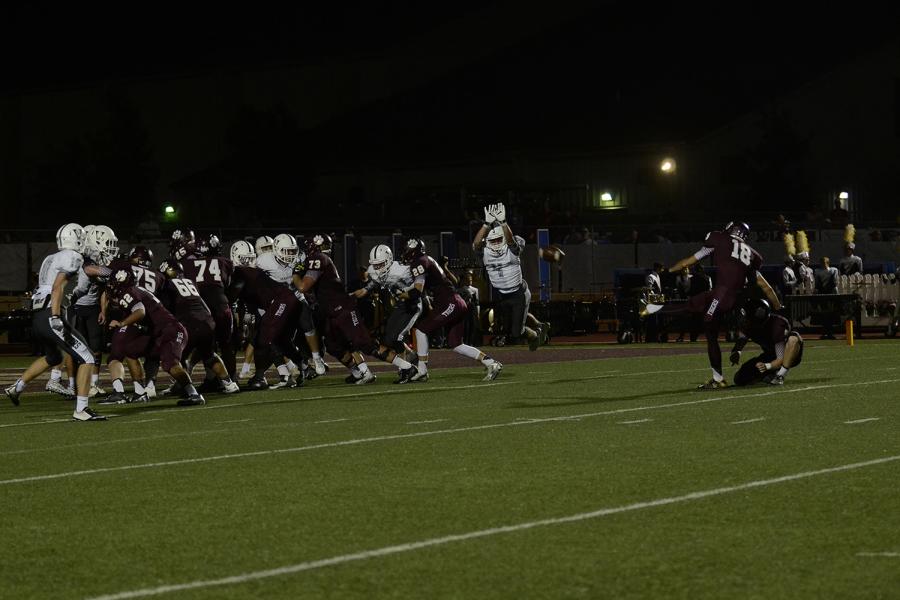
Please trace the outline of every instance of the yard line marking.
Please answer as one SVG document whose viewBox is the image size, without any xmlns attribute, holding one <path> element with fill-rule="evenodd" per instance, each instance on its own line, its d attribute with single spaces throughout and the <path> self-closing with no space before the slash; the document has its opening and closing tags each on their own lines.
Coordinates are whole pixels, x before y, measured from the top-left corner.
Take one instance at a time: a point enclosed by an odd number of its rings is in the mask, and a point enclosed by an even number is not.
<svg viewBox="0 0 900 600">
<path fill-rule="evenodd" d="M 123 600 L 196 589 L 239 584 L 251 581 L 293 574 L 363 560 L 393 555 L 442 545 L 545 527 L 585 521 L 617 514 L 699 500 L 722 495 L 835 473 L 854 470 L 900 460 L 900 455 L 791 474 L 773 478 L 752 481 L 741 484 L 698 491 L 678 496 L 674 496 L 610 507 L 559 517 L 548 518 L 449 535 L 346 554 L 269 569 L 244 573 L 217 579 L 197 580 L 189 582 L 121 592 L 94 597 L 88 600 Z"/>
<path fill-rule="evenodd" d="M 238 423 L 247 422 L 253 420 L 249 418 L 245 419 L 243 419 L 231 420 L 214 422 L 217 424 Z"/>
<path fill-rule="evenodd" d="M 856 554 L 856 556 L 867 557 L 883 557 L 900 558 L 900 552 L 860 552 Z"/>
<path fill-rule="evenodd" d="M 339 418 L 341 419 L 324 420 L 313 422 L 316 424 L 322 424 L 331 423 L 342 422 L 350 420 L 349 418 Z"/>
<path fill-rule="evenodd" d="M 634 420 L 630 421 L 624 421 L 618 423 L 620 424 L 637 424 L 641 423 L 650 422 L 654 420 L 652 419 L 647 418 L 647 419 Z"/>
<path fill-rule="evenodd" d="M 127 423 L 132 424 L 155 422 L 161 421 L 164 419 L 158 418 L 156 419 L 147 419 L 134 421 L 130 421 Z"/>
<path fill-rule="evenodd" d="M 430 420 L 412 421 L 405 423 L 408 425 L 421 424 L 425 424 L 443 422 L 450 420 L 448 419 L 437 419 L 433 420 Z"/>
<path fill-rule="evenodd" d="M 459 433 L 581 419 L 582 418 L 602 416 L 710 403 L 718 401 L 776 395 L 831 388 L 900 382 L 900 379 L 894 379 L 840 384 L 831 384 L 792 389 L 779 389 L 755 394 L 751 394 L 711 397 L 698 400 L 618 409 L 607 411 L 533 419 L 529 421 L 515 421 L 475 426 L 361 438 L 296 447 L 192 458 L 151 463 L 144 463 L 24 477 L 0 480 L 0 486 L 38 481 L 52 480 L 86 475 L 191 464 L 260 456 L 272 456 L 276 455 L 402 439 Z"/>
<path fill-rule="evenodd" d="M 880 420 L 880 418 L 876 418 L 872 417 L 874 418 L 865 418 L 854 420 L 850 420 L 843 422 L 846 424 L 856 424 Z"/>
<path fill-rule="evenodd" d="M 162 439 L 200 435 L 231 432 L 227 429 L 217 429 L 215 430 L 207 430 L 179 433 L 165 434 L 108 440 L 104 440 L 92 442 L 84 442 L 72 444 L 15 450 L 4 451 L 0 451 L 0 456 L 25 454 L 30 453 L 66 449 L 90 447 L 124 443 L 130 443 Z"/>
<path fill-rule="evenodd" d="M 766 417 L 758 417 L 760 418 L 756 418 L 739 421 L 731 422 L 731 424 L 745 424 L 763 421 L 764 420 L 766 420 Z"/>
</svg>

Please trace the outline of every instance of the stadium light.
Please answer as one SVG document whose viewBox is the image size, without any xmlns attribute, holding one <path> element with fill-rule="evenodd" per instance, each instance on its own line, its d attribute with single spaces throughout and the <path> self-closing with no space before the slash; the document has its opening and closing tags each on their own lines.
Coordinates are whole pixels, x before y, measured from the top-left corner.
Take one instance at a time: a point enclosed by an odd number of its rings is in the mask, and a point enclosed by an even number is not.
<svg viewBox="0 0 900 600">
<path fill-rule="evenodd" d="M 171 205 L 166 205 L 164 209 L 164 211 L 167 216 L 171 216 L 175 214 L 175 208 Z"/>
<path fill-rule="evenodd" d="M 601 201 L 606 202 L 610 202 L 614 199 L 613 198 L 610 192 L 605 192 L 601 194 Z"/>
<path fill-rule="evenodd" d="M 676 163 L 674 159 L 669 158 L 665 158 L 660 164 L 660 169 L 663 173 L 667 174 L 671 174 L 675 172 L 676 168 Z"/>
<path fill-rule="evenodd" d="M 843 191 L 839 193 L 838 197 L 842 200 L 847 200 L 849 197 L 849 193 L 845 191 Z"/>
</svg>

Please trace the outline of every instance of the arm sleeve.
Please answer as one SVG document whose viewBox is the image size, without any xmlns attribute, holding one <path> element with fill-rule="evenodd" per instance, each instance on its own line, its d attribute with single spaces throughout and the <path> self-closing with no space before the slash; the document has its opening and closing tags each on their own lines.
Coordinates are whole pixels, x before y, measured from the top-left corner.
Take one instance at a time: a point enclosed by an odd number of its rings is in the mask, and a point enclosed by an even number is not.
<svg viewBox="0 0 900 600">
<path fill-rule="evenodd" d="M 702 248 L 693 255 L 695 259 L 699 261 L 708 256 L 712 255 L 714 250 L 712 247 L 707 247 L 705 246 Z"/>
<path fill-rule="evenodd" d="M 146 312 L 145 306 L 141 301 L 134 303 L 130 308 L 130 312 L 133 313 L 139 310 L 143 310 Z"/>
</svg>

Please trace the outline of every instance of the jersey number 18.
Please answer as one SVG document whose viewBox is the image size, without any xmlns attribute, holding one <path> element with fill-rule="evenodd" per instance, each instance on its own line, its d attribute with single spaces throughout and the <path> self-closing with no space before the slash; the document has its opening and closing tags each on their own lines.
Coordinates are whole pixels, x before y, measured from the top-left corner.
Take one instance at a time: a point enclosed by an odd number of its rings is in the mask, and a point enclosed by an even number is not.
<svg viewBox="0 0 900 600">
<path fill-rule="evenodd" d="M 751 248 L 744 243 L 737 240 L 733 240 L 733 250 L 731 257 L 736 259 L 749 267 L 751 260 Z"/>
</svg>

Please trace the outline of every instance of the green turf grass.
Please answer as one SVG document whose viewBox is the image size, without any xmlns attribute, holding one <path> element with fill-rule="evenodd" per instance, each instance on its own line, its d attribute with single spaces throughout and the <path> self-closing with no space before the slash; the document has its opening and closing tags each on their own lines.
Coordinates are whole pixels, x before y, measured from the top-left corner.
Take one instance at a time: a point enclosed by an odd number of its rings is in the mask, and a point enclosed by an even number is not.
<svg viewBox="0 0 900 600">
<path fill-rule="evenodd" d="M 789 374 L 785 388 L 758 386 L 709 393 L 691 389 L 709 377 L 704 354 L 519 365 L 509 363 L 495 384 L 482 384 L 479 368 L 435 371 L 428 385 L 392 386 L 388 376 L 362 389 L 339 384 L 337 375 L 313 382 L 305 389 L 213 397 L 205 408 L 177 409 L 166 399 L 148 405 L 104 408 L 114 418 L 106 423 L 42 423 L 68 417 L 72 406 L 47 394 L 24 394 L 21 407 L 0 406 L 1 598 L 80 598 L 233 576 L 397 545 L 661 499 L 900 454 L 900 368 L 897 342 L 872 340 L 855 346 L 807 344 L 803 365 Z M 900 558 L 859 553 L 900 553 L 900 460 L 877 465 L 574 522 L 537 527 L 249 581 L 180 591 L 159 597 L 196 598 L 418 597 L 811 598 L 892 598 L 900 591 Z M 217 459 L 8 483 L 14 479 L 212 457 Z"/>
</svg>

